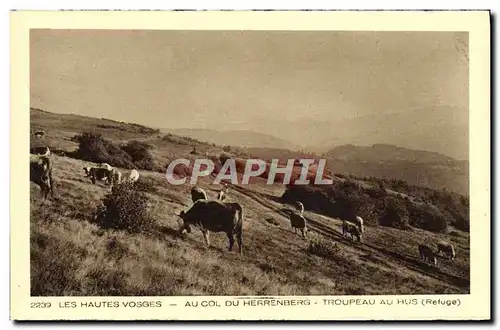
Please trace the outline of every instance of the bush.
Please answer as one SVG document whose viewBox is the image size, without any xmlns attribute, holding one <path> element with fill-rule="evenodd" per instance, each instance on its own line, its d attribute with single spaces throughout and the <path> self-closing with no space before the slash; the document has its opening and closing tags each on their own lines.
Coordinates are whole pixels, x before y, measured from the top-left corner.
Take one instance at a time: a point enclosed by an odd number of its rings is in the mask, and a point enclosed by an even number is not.
<svg viewBox="0 0 500 330">
<path fill-rule="evenodd" d="M 437 207 L 427 204 L 422 204 L 408 203 L 407 207 L 409 212 L 410 220 L 410 225 L 417 227 L 430 231 L 437 232 L 443 232 L 447 230 L 448 225 L 448 221 L 446 216 Z"/>
<path fill-rule="evenodd" d="M 314 237 L 309 241 L 309 245 L 306 249 L 306 252 L 312 254 L 322 257 L 327 258 L 332 258 L 339 253 L 339 248 L 337 244 L 330 241 L 324 240 Z"/>
<path fill-rule="evenodd" d="M 155 166 L 153 158 L 149 150 L 152 149 L 152 145 L 138 141 L 132 140 L 125 145 L 120 148 L 127 153 L 132 159 L 132 161 L 137 168 L 148 170 L 152 170 Z"/>
<path fill-rule="evenodd" d="M 386 199 L 383 204 L 383 209 L 380 216 L 379 221 L 380 225 L 398 228 L 403 229 L 408 226 L 408 212 L 404 203 L 400 200 L 396 198 L 391 198 Z"/>
<path fill-rule="evenodd" d="M 133 140 L 122 146 L 117 145 L 110 141 L 103 138 L 101 134 L 85 133 L 76 135 L 71 139 L 79 144 L 77 151 L 73 154 L 78 158 L 97 163 L 107 163 L 114 166 L 130 169 L 135 168 L 152 170 L 156 167 L 152 156 L 149 151 L 152 147 L 151 145 L 138 141 Z"/>
<path fill-rule="evenodd" d="M 125 230 L 132 232 L 148 231 L 154 223 L 154 220 L 150 214 L 148 207 L 148 197 L 142 192 L 136 190 L 132 184 L 126 182 L 114 187 L 111 193 L 105 196 L 103 200 L 103 204 L 97 214 L 96 220 L 99 225 L 104 228 L 109 228 Z"/>
<path fill-rule="evenodd" d="M 107 163 L 113 166 L 128 168 L 133 168 L 132 157 L 120 148 L 104 138 L 100 134 L 84 133 L 83 134 L 75 136 L 71 139 L 79 144 L 76 154 L 77 157 L 84 160 L 99 163 Z"/>
</svg>

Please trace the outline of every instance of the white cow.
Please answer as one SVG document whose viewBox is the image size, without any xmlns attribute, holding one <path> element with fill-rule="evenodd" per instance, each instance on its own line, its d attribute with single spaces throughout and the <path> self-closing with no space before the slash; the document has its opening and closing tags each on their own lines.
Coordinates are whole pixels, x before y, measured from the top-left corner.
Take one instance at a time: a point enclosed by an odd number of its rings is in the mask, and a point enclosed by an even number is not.
<svg viewBox="0 0 500 330">
<path fill-rule="evenodd" d="M 128 179 L 127 177 L 127 181 L 133 183 L 137 181 L 138 181 L 139 177 L 139 173 L 136 169 L 132 169 L 132 171 L 130 173 Z"/>
</svg>

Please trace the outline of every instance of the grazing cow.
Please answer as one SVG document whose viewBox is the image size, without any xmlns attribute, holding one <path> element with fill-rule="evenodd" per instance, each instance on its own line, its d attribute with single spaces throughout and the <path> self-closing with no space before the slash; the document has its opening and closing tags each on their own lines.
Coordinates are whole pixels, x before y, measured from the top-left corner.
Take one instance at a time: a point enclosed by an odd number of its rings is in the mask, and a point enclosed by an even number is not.
<svg viewBox="0 0 500 330">
<path fill-rule="evenodd" d="M 190 226 L 199 227 L 202 232 L 206 244 L 210 246 L 209 237 L 209 232 L 225 232 L 229 240 L 229 251 L 232 251 L 234 243 L 234 234 L 236 234 L 240 254 L 242 254 L 243 243 L 242 242 L 243 218 L 243 211 L 240 203 L 224 203 L 214 200 L 203 200 L 201 199 L 196 201 L 192 207 L 187 212 L 181 211 L 179 215 L 183 222 L 179 230 L 180 235 L 185 229 L 188 233 L 192 232 Z"/>
<path fill-rule="evenodd" d="M 137 182 L 139 178 L 139 173 L 136 169 L 132 169 L 132 170 L 129 175 L 129 176 L 126 181 L 133 183 Z"/>
<path fill-rule="evenodd" d="M 438 254 L 440 253 L 447 257 L 448 259 L 453 260 L 455 259 L 456 255 L 454 246 L 450 243 L 442 241 L 439 241 L 437 245 L 437 250 L 436 254 Z"/>
<path fill-rule="evenodd" d="M 346 221 L 344 221 L 346 220 L 342 221 L 342 233 L 345 237 L 346 236 L 350 235 L 352 239 L 356 238 L 357 241 L 360 242 L 362 241 L 362 232 L 360 228 L 354 224 Z"/>
<path fill-rule="evenodd" d="M 223 189 L 220 191 L 219 192 L 217 198 L 220 201 L 224 201 L 226 198 L 229 189 L 227 184 L 224 184 Z"/>
<path fill-rule="evenodd" d="M 208 200 L 208 198 L 206 192 L 201 188 L 197 187 L 193 187 L 191 190 L 191 195 L 193 203 L 194 203 L 198 200 Z"/>
<path fill-rule="evenodd" d="M 106 181 L 110 184 L 110 172 L 109 170 L 105 168 L 95 167 L 83 167 L 83 168 L 85 172 L 86 176 L 91 178 L 93 184 L 95 184 L 97 180 Z"/>
<path fill-rule="evenodd" d="M 44 199 L 47 199 L 49 191 L 53 198 L 53 189 L 52 168 L 52 164 L 50 158 L 46 156 L 36 156 L 34 157 L 30 157 L 30 180 L 40 186 L 42 195 Z"/>
<path fill-rule="evenodd" d="M 420 258 L 422 260 L 425 262 L 429 262 L 435 264 L 433 265 L 437 265 L 437 260 L 435 255 L 431 248 L 427 245 L 423 244 L 419 244 L 418 247 Z"/>
<path fill-rule="evenodd" d="M 44 146 L 40 147 L 34 147 L 30 148 L 30 154 L 31 154 L 42 156 L 50 156 L 50 149 L 47 147 L 43 147 Z"/>
<path fill-rule="evenodd" d="M 297 202 L 297 208 L 300 212 L 291 211 L 290 214 L 290 218 L 291 226 L 293 229 L 294 233 L 297 233 L 298 228 L 301 232 L 304 239 L 307 235 L 307 222 L 304 216 L 303 217 L 304 208 L 303 204 L 301 202 Z"/>
</svg>

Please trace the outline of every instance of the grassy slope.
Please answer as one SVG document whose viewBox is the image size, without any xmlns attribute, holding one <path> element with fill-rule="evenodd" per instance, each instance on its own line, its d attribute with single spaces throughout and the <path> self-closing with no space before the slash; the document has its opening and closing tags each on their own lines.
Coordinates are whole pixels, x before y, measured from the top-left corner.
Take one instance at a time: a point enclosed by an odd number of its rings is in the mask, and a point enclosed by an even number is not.
<svg viewBox="0 0 500 330">
<path fill-rule="evenodd" d="M 150 195 L 151 209 L 157 220 L 157 227 L 150 234 L 130 234 L 120 231 L 102 229 L 92 223 L 93 213 L 110 188 L 93 184 L 83 176 L 82 161 L 54 155 L 54 174 L 57 186 L 57 200 L 43 203 L 40 199 L 38 186 L 31 184 L 31 282 L 33 295 L 276 295 L 400 294 L 469 292 L 469 238 L 467 234 L 455 232 L 448 236 L 417 230 L 409 232 L 380 227 L 368 227 L 363 244 L 351 242 L 340 237 L 340 221 L 306 211 L 311 229 L 310 238 L 333 242 L 337 245 L 329 256 L 321 257 L 306 252 L 309 242 L 292 233 L 288 220 L 280 210 L 284 206 L 276 200 L 284 192 L 281 186 L 252 185 L 232 189 L 229 198 L 242 204 L 244 209 L 244 256 L 228 252 L 226 234 L 211 233 L 212 247 L 207 248 L 198 229 L 184 238 L 177 237 L 178 219 L 175 214 L 191 205 L 189 193 L 190 186 L 168 186 L 162 173 L 140 171 L 142 177 L 149 177 L 157 182 L 158 192 Z M 100 120 L 77 117 L 78 123 L 73 122 L 71 117 L 49 114 L 60 118 L 45 120 L 43 115 L 32 116 L 32 125 L 44 128 L 54 143 L 65 144 L 72 133 L 88 130 Z M 116 140 L 134 138 L 152 141 L 156 147 L 153 151 L 157 160 L 180 156 L 188 158 L 191 144 L 181 144 L 157 139 L 156 135 L 144 135 L 107 129 L 102 132 L 105 137 Z M 457 248 L 457 258 L 453 263 L 440 259 L 438 267 L 430 267 L 419 263 L 416 246 L 421 241 L 432 243 L 443 238 L 453 241 Z M 218 187 L 200 184 L 214 199 Z M 66 148 L 76 147 L 68 142 Z"/>
</svg>

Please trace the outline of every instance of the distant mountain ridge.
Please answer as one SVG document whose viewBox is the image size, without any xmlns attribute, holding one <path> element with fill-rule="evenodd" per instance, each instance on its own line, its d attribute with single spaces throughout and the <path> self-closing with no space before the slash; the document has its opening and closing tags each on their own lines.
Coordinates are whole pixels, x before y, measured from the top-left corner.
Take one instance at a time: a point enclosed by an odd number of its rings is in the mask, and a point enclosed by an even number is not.
<svg viewBox="0 0 500 330">
<path fill-rule="evenodd" d="M 389 144 L 374 144 L 371 146 L 356 146 L 352 144 L 348 144 L 346 145 L 338 146 L 324 153 L 324 156 L 341 160 L 346 161 L 384 162 L 403 161 L 408 162 L 434 164 L 448 164 L 456 162 L 454 158 L 435 152 L 411 149 Z"/>
<path fill-rule="evenodd" d="M 368 146 L 375 144 L 393 144 L 410 149 L 435 152 L 461 160 L 468 160 L 469 140 L 468 109 L 450 106 L 432 106 L 407 111 L 388 113 L 375 113 L 359 117 L 343 118 L 328 120 L 315 119 L 314 117 L 294 120 L 269 120 L 265 118 L 238 125 L 242 127 L 255 127 L 255 131 L 260 133 L 274 135 L 295 145 L 300 149 L 318 153 L 325 153 L 337 146 L 349 144 Z"/>
<path fill-rule="evenodd" d="M 185 136 L 193 138 L 203 142 L 214 143 L 218 145 L 228 145 L 240 147 L 261 147 L 283 149 L 295 149 L 299 147 L 284 139 L 272 135 L 246 130 L 224 130 L 202 129 L 192 129 L 186 128 L 184 129 L 165 129 L 167 132 L 181 136 Z"/>
</svg>

